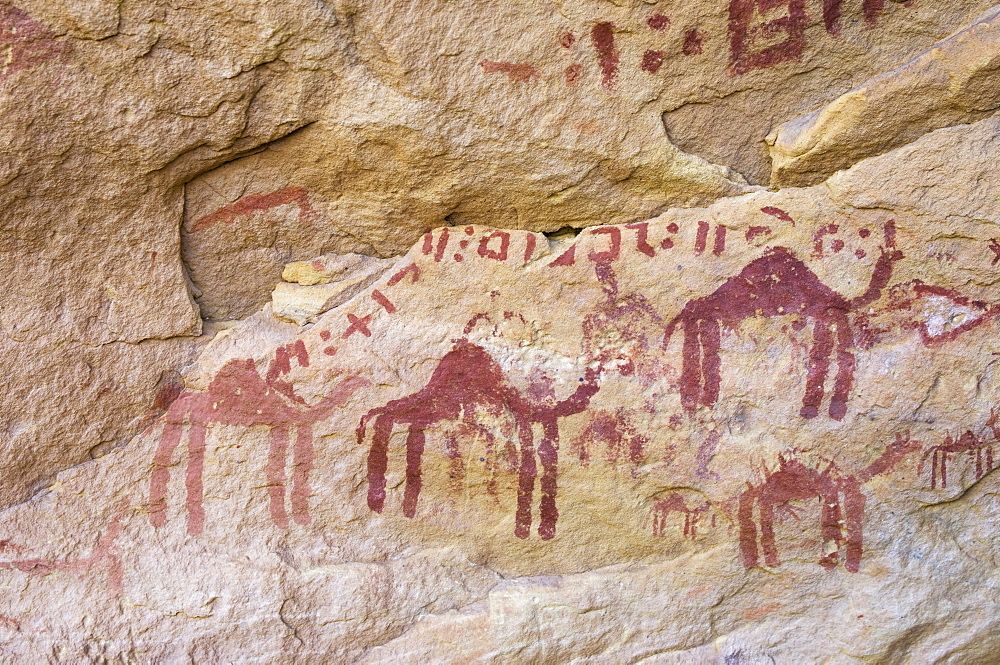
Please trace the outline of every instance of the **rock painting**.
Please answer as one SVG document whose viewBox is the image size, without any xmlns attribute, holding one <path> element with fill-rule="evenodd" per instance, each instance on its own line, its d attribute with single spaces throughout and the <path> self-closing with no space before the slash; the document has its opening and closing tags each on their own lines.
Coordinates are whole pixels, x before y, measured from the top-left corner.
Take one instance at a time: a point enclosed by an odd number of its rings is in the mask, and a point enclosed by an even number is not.
<svg viewBox="0 0 1000 665">
<path fill-rule="evenodd" d="M 682 400 L 686 410 L 693 411 L 700 405 L 713 407 L 719 396 L 720 374 L 720 324 L 735 329 L 746 318 L 798 315 L 813 323 L 813 340 L 809 358 L 808 377 L 800 413 L 805 418 L 817 417 L 824 395 L 830 357 L 835 351 L 838 370 L 829 406 L 829 416 L 835 420 L 844 419 L 856 361 L 851 350 L 854 338 L 848 313 L 875 302 L 891 278 L 893 262 L 902 258 L 902 253 L 891 249 L 884 251 L 876 263 L 867 291 L 849 301 L 822 283 L 813 272 L 787 248 L 775 247 L 767 251 L 764 256 L 750 263 L 736 276 L 728 280 L 711 295 L 690 301 L 678 316 L 668 324 L 664 344 L 679 325 L 684 335 L 684 364 L 681 381 Z"/>
<path fill-rule="evenodd" d="M 712 217 L 588 229 L 568 245 L 549 243 L 541 235 L 468 226 L 429 231 L 405 259 L 365 293 L 322 317 L 304 338 L 278 347 L 264 372 L 252 358 L 229 359 L 203 391 L 183 390 L 160 420 L 160 437 L 149 485 L 150 522 L 159 528 L 166 524 L 168 486 L 175 455 L 187 431 L 186 504 L 188 534 L 201 535 L 205 522 L 202 479 L 209 431 L 220 425 L 267 430 L 269 449 L 264 469 L 272 521 L 279 528 L 309 524 L 310 473 L 315 465 L 312 427 L 321 420 L 352 429 L 356 450 L 364 450 L 365 504 L 370 514 L 385 515 L 396 501 L 404 518 L 433 519 L 449 492 L 451 510 L 464 510 L 454 498 L 481 491 L 493 499 L 475 509 L 513 513 L 513 537 L 529 540 L 534 524 L 542 542 L 574 535 L 556 527 L 561 513 L 574 510 L 561 493 L 561 476 L 612 472 L 653 491 L 636 529 L 661 540 L 675 537 L 696 544 L 724 519 L 744 568 L 781 566 L 777 523 L 798 518 L 803 502 L 819 502 L 819 564 L 858 573 L 862 564 L 868 483 L 878 475 L 902 483 L 896 468 L 909 460 L 933 490 L 949 485 L 949 465 L 965 454 L 977 479 L 993 470 L 993 440 L 969 431 L 924 448 L 907 432 L 899 432 L 875 460 L 860 468 L 847 456 L 818 454 L 806 440 L 767 450 L 756 467 L 744 462 L 743 477 L 722 474 L 716 460 L 732 454 L 731 438 L 716 417 L 724 374 L 746 371 L 724 364 L 723 337 L 738 339 L 751 321 L 788 317 L 783 330 L 805 365 L 805 388 L 794 411 L 804 424 L 826 412 L 833 427 L 846 422 L 864 386 L 857 386 L 858 353 L 871 354 L 900 335 L 914 333 L 923 348 L 936 349 L 994 322 L 998 309 L 984 301 L 898 273 L 906 260 L 895 221 L 882 219 L 877 237 L 868 227 L 804 221 L 775 206 L 763 206 L 753 220 L 737 225 Z M 457 270 L 489 277 L 491 270 L 520 270 L 536 300 L 488 286 L 470 291 L 451 317 L 461 316 L 465 326 L 446 336 L 447 344 L 427 359 L 427 373 L 391 397 L 380 387 L 393 382 L 362 369 L 337 381 L 323 398 L 304 399 L 288 378 L 293 371 L 313 372 L 326 363 L 367 353 L 408 335 L 409 322 L 427 314 L 408 305 L 415 294 L 442 284 Z M 677 302 L 636 284 L 634 264 L 681 270 L 691 262 L 724 270 L 708 293 Z M 571 283 L 587 303 L 562 329 L 571 346 L 558 353 L 535 348 L 559 320 L 542 303 L 551 288 L 569 289 Z M 825 261 L 856 262 L 850 297 L 827 284 Z M 812 252 L 798 253 L 782 237 L 796 238 Z M 517 497 L 505 502 L 499 478 Z M 676 489 L 655 490 L 667 477 Z M 233 215 L 262 203 L 254 198 Z M 300 201 L 285 193 L 278 204 Z M 752 256 L 740 267 L 736 253 Z M 292 473 L 286 481 L 290 447 Z M 564 440 L 570 455 L 559 455 Z"/>
<path fill-rule="evenodd" d="M 406 481 L 402 506 L 403 515 L 414 517 L 422 482 L 421 460 L 425 444 L 425 429 L 444 420 L 455 421 L 479 411 L 494 417 L 508 415 L 513 419 L 520 447 L 515 535 L 520 538 L 529 537 L 532 520 L 532 499 L 540 461 L 542 471 L 539 483 L 541 495 L 538 533 L 542 539 L 551 539 L 555 534 L 558 511 L 556 505 L 559 438 L 558 419 L 584 411 L 598 388 L 598 371 L 589 368 L 573 393 L 562 400 L 547 400 L 525 395 L 507 381 L 501 368 L 484 349 L 461 338 L 440 361 L 426 386 L 419 391 L 371 410 L 362 418 L 357 431 L 359 444 L 365 440 L 367 424 L 372 420 L 372 441 L 368 459 L 368 505 L 373 511 L 382 512 L 386 496 L 386 471 L 388 464 L 388 441 L 395 423 L 407 425 L 406 452 Z M 536 424 L 540 426 L 542 435 L 536 451 L 533 429 Z"/>
<path fill-rule="evenodd" d="M 235 359 L 228 362 L 216 375 L 205 392 L 185 390 L 173 403 L 162 419 L 162 433 L 153 463 L 149 492 L 150 522 L 158 528 L 166 523 L 168 485 L 173 458 L 187 425 L 187 462 L 185 478 L 188 534 L 196 535 L 202 532 L 205 521 L 203 479 L 207 433 L 214 424 L 245 427 L 262 426 L 269 431 L 269 451 L 265 469 L 272 521 L 280 528 L 289 528 L 288 509 L 290 503 L 292 521 L 302 525 L 310 523 L 308 503 L 310 493 L 309 476 L 314 460 L 312 425 L 343 405 L 355 390 L 364 384 L 364 379 L 351 378 L 342 382 L 316 404 L 309 404 L 296 393 L 293 386 L 280 378 L 291 370 L 292 359 L 305 368 L 309 365 L 309 355 L 303 343 L 299 341 L 278 349 L 265 376 L 261 376 L 253 359 Z M 293 433 L 293 476 L 286 503 L 286 465 L 290 440 Z"/>
<path fill-rule="evenodd" d="M 818 563 L 829 570 L 837 566 L 840 550 L 844 549 L 844 566 L 849 571 L 858 573 L 863 552 L 863 527 L 866 498 L 860 486 L 875 476 L 888 473 L 909 453 L 918 449 L 920 444 L 909 439 L 908 434 L 896 437 L 879 458 L 855 475 L 844 475 L 832 461 L 822 470 L 810 466 L 797 459 L 779 456 L 777 470 L 765 472 L 765 479 L 759 484 L 748 488 L 739 498 L 740 552 L 744 566 L 751 568 L 759 564 L 757 524 L 760 528 L 760 545 L 766 566 L 775 567 L 780 563 L 774 535 L 774 522 L 783 513 L 796 516 L 789 501 L 815 499 L 821 504 L 821 520 L 820 529 L 824 552 Z M 759 510 L 759 520 L 754 519 L 754 506 Z"/>
<path fill-rule="evenodd" d="M 295 205 L 298 209 L 298 222 L 314 227 L 320 215 L 310 203 L 308 190 L 302 187 L 292 186 L 264 194 L 255 194 L 244 196 L 235 202 L 197 219 L 191 225 L 190 232 L 195 233 L 206 230 L 218 224 L 233 224 L 238 218 L 263 213 L 280 206 Z"/>
<path fill-rule="evenodd" d="M 704 55 L 707 41 L 724 38 L 728 47 L 728 75 L 736 77 L 802 58 L 809 43 L 807 31 L 814 16 L 820 16 L 828 38 L 839 38 L 845 23 L 843 0 L 825 0 L 819 8 L 804 0 L 730 0 L 727 7 L 726 37 L 714 26 L 674 26 L 669 16 L 658 12 L 647 14 L 635 11 L 636 20 L 625 23 L 598 19 L 589 27 L 580 31 L 567 30 L 557 34 L 551 45 L 585 61 L 596 61 L 595 81 L 605 90 L 614 92 L 623 67 L 629 69 L 633 67 L 647 75 L 662 75 L 669 70 L 671 60 Z M 484 59 L 479 64 L 484 74 L 500 74 L 515 83 L 534 83 L 546 78 L 547 73 L 534 63 Z M 862 0 L 859 5 L 848 7 L 849 25 L 856 25 L 855 14 L 863 18 L 862 25 L 874 28 L 885 10 L 884 0 Z M 584 74 L 584 63 L 574 61 L 560 74 L 568 88 L 574 86 Z M 640 48 L 641 54 L 634 60 L 626 60 L 623 54 L 633 47 L 633 41 L 654 42 L 658 48 Z"/>
<path fill-rule="evenodd" d="M 0 82 L 23 70 L 40 65 L 45 62 L 62 58 L 68 54 L 70 47 L 68 42 L 56 38 L 55 34 L 23 11 L 8 3 L 0 3 Z"/>
</svg>

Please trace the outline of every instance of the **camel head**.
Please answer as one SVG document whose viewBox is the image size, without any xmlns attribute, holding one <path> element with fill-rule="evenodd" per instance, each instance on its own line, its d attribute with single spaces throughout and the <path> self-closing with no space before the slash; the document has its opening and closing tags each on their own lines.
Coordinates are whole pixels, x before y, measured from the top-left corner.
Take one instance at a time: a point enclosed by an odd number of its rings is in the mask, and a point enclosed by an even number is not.
<svg viewBox="0 0 1000 665">
<path fill-rule="evenodd" d="M 856 313 L 859 347 L 869 348 L 880 341 L 906 334 L 915 334 L 925 346 L 931 347 L 945 343 L 990 321 L 1000 315 L 1000 307 L 964 296 L 956 290 L 924 284 L 921 280 L 912 280 L 886 289 L 880 298 L 868 307 L 862 308 Z"/>
</svg>

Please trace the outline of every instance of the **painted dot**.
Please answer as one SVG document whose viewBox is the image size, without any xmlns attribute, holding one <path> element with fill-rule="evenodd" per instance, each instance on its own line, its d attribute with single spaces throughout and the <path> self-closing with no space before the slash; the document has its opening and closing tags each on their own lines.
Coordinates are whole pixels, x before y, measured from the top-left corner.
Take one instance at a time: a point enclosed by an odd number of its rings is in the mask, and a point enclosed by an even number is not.
<svg viewBox="0 0 1000 665">
<path fill-rule="evenodd" d="M 330 339 L 331 334 L 328 330 L 324 330 L 320 332 L 320 338 L 324 341 L 326 341 Z"/>
<path fill-rule="evenodd" d="M 583 68 L 579 63 L 570 65 L 564 71 L 565 81 L 567 85 L 573 85 L 578 81 L 582 74 Z"/>
<path fill-rule="evenodd" d="M 572 47 L 576 40 L 576 39 L 573 33 L 569 31 L 566 31 L 559 36 L 559 42 L 562 47 L 568 49 Z"/>
<path fill-rule="evenodd" d="M 831 248 L 834 253 L 841 251 L 845 246 L 844 242 L 840 239 L 834 239 L 831 243 Z"/>
<path fill-rule="evenodd" d="M 859 249 L 855 251 L 855 256 L 860 259 L 862 259 L 866 257 L 866 253 L 863 249 Z"/>
<path fill-rule="evenodd" d="M 324 354 L 329 356 L 333 356 L 335 355 L 337 351 L 335 347 L 326 347 L 323 351 Z"/>
<path fill-rule="evenodd" d="M 462 255 L 457 253 L 455 254 L 454 255 L 454 260 L 457 262 L 462 262 L 464 259 Z"/>
<path fill-rule="evenodd" d="M 660 245 L 662 249 L 671 249 L 674 245 L 672 239 L 668 238 L 661 241 Z"/>
<path fill-rule="evenodd" d="M 464 239 L 460 242 L 460 246 L 462 249 L 466 249 L 468 247 L 469 241 Z"/>
<path fill-rule="evenodd" d="M 642 58 L 641 68 L 648 73 L 656 73 L 660 68 L 662 66 L 665 54 L 663 51 L 653 50 L 646 50 Z"/>
<path fill-rule="evenodd" d="M 676 223 L 672 223 L 667 226 L 667 231 L 671 233 L 677 233 L 679 229 L 678 225 Z"/>
<path fill-rule="evenodd" d="M 467 226 L 464 230 L 466 234 L 470 236 L 474 234 L 474 228 L 471 226 Z"/>
<path fill-rule="evenodd" d="M 687 56 L 702 54 L 703 50 L 704 35 L 696 29 L 690 29 L 685 32 L 685 39 L 682 49 L 682 53 Z"/>
<path fill-rule="evenodd" d="M 871 232 L 868 228 L 863 228 L 859 230 L 859 236 L 862 238 L 867 238 L 870 236 Z"/>
<path fill-rule="evenodd" d="M 657 13 L 650 16 L 647 20 L 647 24 L 651 29 L 659 31 L 665 30 L 670 25 L 670 21 L 668 17 L 662 14 Z"/>
</svg>

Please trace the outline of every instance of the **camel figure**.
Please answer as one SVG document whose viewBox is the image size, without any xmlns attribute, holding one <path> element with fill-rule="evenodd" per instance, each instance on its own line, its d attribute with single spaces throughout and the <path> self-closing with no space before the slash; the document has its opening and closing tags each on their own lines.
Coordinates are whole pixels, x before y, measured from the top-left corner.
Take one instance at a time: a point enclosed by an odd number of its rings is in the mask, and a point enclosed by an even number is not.
<svg viewBox="0 0 1000 665">
<path fill-rule="evenodd" d="M 835 349 L 838 368 L 829 407 L 829 416 L 838 421 L 844 418 L 855 365 L 855 357 L 851 351 L 854 341 L 848 314 L 853 310 L 874 302 L 889 282 L 894 262 L 902 258 L 901 252 L 883 249 L 877 261 L 867 290 L 858 297 L 848 300 L 822 283 L 816 275 L 786 247 L 775 247 L 744 267 L 739 274 L 729 279 L 710 295 L 689 301 L 678 316 L 667 325 L 663 343 L 665 349 L 677 325 L 684 329 L 683 358 L 680 387 L 682 405 L 688 413 L 695 411 L 699 404 L 713 408 L 718 399 L 721 380 L 720 344 L 720 324 L 735 330 L 748 317 L 798 315 L 812 320 L 812 342 L 808 362 L 808 376 L 800 414 L 803 418 L 816 418 L 822 403 L 831 355 Z"/>
<path fill-rule="evenodd" d="M 544 539 L 554 538 L 558 513 L 556 505 L 558 454 L 558 419 L 581 412 L 587 408 L 593 395 L 598 391 L 598 370 L 587 369 L 576 390 L 567 398 L 558 402 L 527 397 L 511 384 L 498 364 L 484 348 L 463 338 L 455 341 L 453 348 L 441 359 L 424 388 L 371 410 L 361 418 L 357 431 L 358 444 L 364 443 L 368 423 L 373 420 L 371 445 L 368 458 L 368 505 L 375 512 L 382 513 L 386 494 L 386 473 L 388 465 L 388 444 L 394 425 L 407 425 L 405 483 L 402 509 L 404 516 L 412 518 L 415 514 L 422 483 L 421 460 L 424 449 L 426 429 L 443 421 L 455 421 L 468 418 L 479 408 L 494 416 L 509 414 L 514 420 L 520 448 L 520 455 L 515 535 L 523 539 L 529 537 L 532 518 L 532 498 L 537 470 L 533 430 L 534 423 L 541 425 L 542 437 L 536 452 L 542 467 L 539 535 Z"/>
<path fill-rule="evenodd" d="M 362 385 L 363 380 L 355 377 L 342 382 L 327 396 L 314 405 L 309 405 L 295 393 L 291 385 L 277 378 L 290 370 L 289 351 L 293 353 L 301 366 L 308 366 L 308 357 L 302 340 L 279 348 L 266 376 L 261 378 L 253 359 L 234 359 L 226 363 L 214 377 L 205 392 L 185 391 L 171 405 L 164 417 L 160 443 L 154 456 L 149 495 L 151 523 L 156 527 L 165 525 L 167 488 L 174 452 L 182 440 L 184 426 L 188 425 L 186 484 L 187 531 L 190 535 L 202 533 L 205 516 L 202 504 L 206 429 L 214 424 L 248 427 L 263 425 L 269 427 L 269 455 L 265 470 L 272 519 L 279 528 L 288 528 L 288 517 L 285 506 L 285 465 L 290 434 L 295 433 L 292 487 L 290 497 L 293 522 L 302 525 L 308 524 L 309 475 L 314 458 L 312 424 L 324 419 L 345 403 L 352 393 Z"/>
<path fill-rule="evenodd" d="M 993 447 L 995 442 L 1000 439 L 1000 427 L 997 423 L 999 414 L 994 410 L 986 424 L 991 429 L 994 436 L 994 441 L 988 441 L 985 435 L 981 437 L 975 435 L 971 430 L 967 430 L 957 438 L 947 434 L 943 443 L 929 448 L 925 452 L 918 467 L 918 477 L 921 472 L 929 456 L 931 459 L 931 489 L 936 489 L 938 477 L 942 488 L 947 488 L 949 455 L 959 456 L 964 453 L 975 462 L 975 477 L 977 481 L 994 469 Z"/>
<path fill-rule="evenodd" d="M 794 516 L 794 509 L 788 505 L 789 501 L 816 498 L 821 502 L 821 536 L 824 544 L 831 543 L 837 546 L 821 557 L 818 563 L 830 571 L 838 565 L 839 549 L 843 543 L 845 551 L 845 568 L 851 572 L 858 572 L 863 552 L 863 524 L 866 499 L 861 490 L 862 485 L 875 476 L 889 473 L 907 455 L 920 447 L 919 442 L 911 440 L 907 433 L 896 434 L 896 438 L 877 459 L 856 475 L 841 475 L 832 461 L 824 471 L 807 466 L 800 461 L 779 455 L 779 469 L 768 473 L 760 485 L 750 487 L 738 497 L 739 546 L 742 560 L 747 569 L 757 566 L 759 561 L 756 526 L 753 517 L 754 504 L 758 506 L 760 526 L 760 543 L 766 566 L 775 567 L 780 563 L 775 542 L 774 525 L 776 514 L 782 512 Z"/>
<path fill-rule="evenodd" d="M 716 517 L 711 503 L 707 501 L 699 502 L 695 501 L 691 506 L 681 493 L 673 492 L 664 499 L 655 503 L 650 509 L 647 521 L 651 519 L 652 534 L 657 537 L 663 537 L 666 533 L 669 518 L 672 513 L 678 513 L 684 516 L 682 531 L 683 537 L 694 541 L 698 534 L 698 527 L 702 514 L 709 513 L 711 517 L 711 526 L 714 527 L 716 523 Z"/>
</svg>

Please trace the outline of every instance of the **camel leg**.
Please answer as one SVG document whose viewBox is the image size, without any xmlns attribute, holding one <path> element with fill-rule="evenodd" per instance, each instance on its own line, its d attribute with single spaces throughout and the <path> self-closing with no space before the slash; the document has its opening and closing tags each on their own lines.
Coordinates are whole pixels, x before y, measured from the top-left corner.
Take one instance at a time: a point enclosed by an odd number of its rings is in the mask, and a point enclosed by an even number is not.
<svg viewBox="0 0 1000 665">
<path fill-rule="evenodd" d="M 855 479 L 851 479 L 844 489 L 844 503 L 846 542 L 845 567 L 849 572 L 858 572 L 863 553 L 863 528 L 866 500 L 859 483 Z"/>
<path fill-rule="evenodd" d="M 270 513 L 273 521 L 280 529 L 288 529 L 288 519 L 285 507 L 285 465 L 288 443 L 288 428 L 283 426 L 273 426 L 270 431 L 269 452 L 268 462 L 265 471 L 268 488 Z"/>
<path fill-rule="evenodd" d="M 376 418 L 373 428 L 372 441 L 367 463 L 367 474 L 369 487 L 367 501 L 370 509 L 378 513 L 382 513 L 386 492 L 386 476 L 388 464 L 388 443 L 393 425 L 392 419 L 385 413 Z"/>
<path fill-rule="evenodd" d="M 932 449 L 932 476 L 931 489 L 936 489 L 936 483 L 938 471 L 938 452 Z"/>
<path fill-rule="evenodd" d="M 779 566 L 780 562 L 778 557 L 774 531 L 774 523 L 773 504 L 767 501 L 759 501 L 761 533 L 761 545 L 764 555 L 765 564 L 771 567 Z"/>
<path fill-rule="evenodd" d="M 206 435 L 205 427 L 199 424 L 195 424 L 190 427 L 188 435 L 188 464 L 186 473 L 187 509 L 187 530 L 190 535 L 197 535 L 202 532 L 205 519 L 203 504 L 203 473 Z"/>
<path fill-rule="evenodd" d="M 540 482 L 541 493 L 539 534 L 543 540 L 551 539 L 555 535 L 558 512 L 556 503 L 557 487 L 558 455 L 558 423 L 554 417 L 551 422 L 543 422 L 543 438 L 540 443 L 538 455 L 542 465 L 542 474 Z"/>
<path fill-rule="evenodd" d="M 495 436 L 486 428 L 482 429 L 485 439 L 485 452 L 484 457 L 486 465 L 487 478 L 486 483 L 486 490 L 489 495 L 496 497 L 498 493 L 497 479 L 497 475 L 499 471 L 499 453 L 496 448 Z"/>
<path fill-rule="evenodd" d="M 856 364 L 855 355 L 849 350 L 854 342 L 849 322 L 845 316 L 838 319 L 836 324 L 837 328 L 837 357 L 838 371 L 830 404 L 829 413 L 832 419 L 839 421 L 845 417 Z"/>
<path fill-rule="evenodd" d="M 309 476 L 314 464 L 313 430 L 311 424 L 304 424 L 297 427 L 294 454 L 293 484 L 291 496 L 292 519 L 296 524 L 305 525 L 310 523 L 309 507 L 308 502 L 311 489 L 309 482 Z"/>
<path fill-rule="evenodd" d="M 515 521 L 515 536 L 522 539 L 529 538 L 532 515 L 532 497 L 535 478 L 537 474 L 532 427 L 531 423 L 523 422 L 518 424 L 518 429 L 521 446 L 521 460 L 519 470 L 518 500 Z"/>
<path fill-rule="evenodd" d="M 167 489 L 170 473 L 169 468 L 173 463 L 173 455 L 182 438 L 183 424 L 177 423 L 165 422 L 161 436 L 160 442 L 154 455 L 149 494 L 149 517 L 151 524 L 155 527 L 163 527 L 166 522 L 166 503 Z"/>
<path fill-rule="evenodd" d="M 406 468 L 404 497 L 402 507 L 404 516 L 411 518 L 415 516 L 416 509 L 420 491 L 422 486 L 421 460 L 425 445 L 425 435 L 423 429 L 415 426 L 411 426 L 406 441 Z"/>
<path fill-rule="evenodd" d="M 701 396 L 701 404 L 710 407 L 715 405 L 719 396 L 721 381 L 721 365 L 720 356 L 721 338 L 719 322 L 714 319 L 702 319 L 698 326 L 698 335 L 701 347 L 701 372 L 703 383 L 703 388 Z"/>
<path fill-rule="evenodd" d="M 819 319 L 815 319 L 813 325 L 813 337 L 807 367 L 807 379 L 805 392 L 802 401 L 800 416 L 804 418 L 813 418 L 818 415 L 824 395 L 824 385 L 828 374 L 830 357 L 833 350 L 833 341 L 829 323 Z"/>
<path fill-rule="evenodd" d="M 683 360 L 680 381 L 680 390 L 682 406 L 687 412 L 694 412 L 697 408 L 699 397 L 701 392 L 702 378 L 701 342 L 698 321 L 685 318 L 682 323 L 684 337 L 682 351 Z"/>
<path fill-rule="evenodd" d="M 756 526 L 753 519 L 753 505 L 756 498 L 752 490 L 747 490 L 740 496 L 738 510 L 739 536 L 739 545 L 741 557 L 744 567 L 748 569 L 758 566 L 758 558 L 757 537 Z"/>
</svg>

